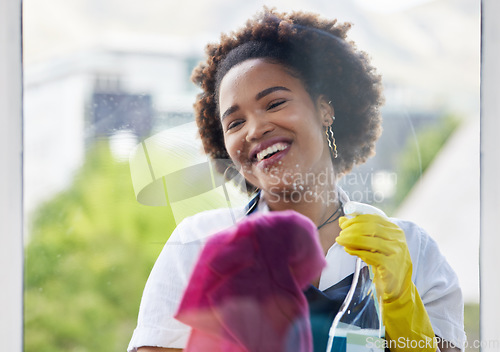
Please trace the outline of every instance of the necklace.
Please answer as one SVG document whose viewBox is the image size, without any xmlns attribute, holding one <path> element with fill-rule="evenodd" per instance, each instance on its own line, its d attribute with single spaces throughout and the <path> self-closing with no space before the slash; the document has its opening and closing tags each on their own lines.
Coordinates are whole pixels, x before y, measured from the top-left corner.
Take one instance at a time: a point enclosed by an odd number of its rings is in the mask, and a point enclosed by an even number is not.
<svg viewBox="0 0 500 352">
<path fill-rule="evenodd" d="M 322 228 L 322 227 L 335 221 L 339 219 L 343 214 L 343 209 L 341 203 L 338 208 L 331 214 L 329 218 L 322 223 L 322 224 L 317 227 L 318 230 Z M 335 216 L 336 215 L 338 216 Z"/>
</svg>

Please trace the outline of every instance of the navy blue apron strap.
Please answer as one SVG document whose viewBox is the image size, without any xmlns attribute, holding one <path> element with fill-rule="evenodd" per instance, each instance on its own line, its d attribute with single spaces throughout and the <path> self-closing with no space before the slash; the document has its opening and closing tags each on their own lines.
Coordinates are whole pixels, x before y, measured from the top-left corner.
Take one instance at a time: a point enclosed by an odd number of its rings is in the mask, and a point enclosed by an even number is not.
<svg viewBox="0 0 500 352">
<path fill-rule="evenodd" d="M 247 216 L 253 213 L 257 208 L 258 203 L 260 199 L 261 194 L 261 190 L 259 190 L 256 194 L 250 201 L 247 205 L 246 207 L 246 211 L 245 216 Z"/>
</svg>

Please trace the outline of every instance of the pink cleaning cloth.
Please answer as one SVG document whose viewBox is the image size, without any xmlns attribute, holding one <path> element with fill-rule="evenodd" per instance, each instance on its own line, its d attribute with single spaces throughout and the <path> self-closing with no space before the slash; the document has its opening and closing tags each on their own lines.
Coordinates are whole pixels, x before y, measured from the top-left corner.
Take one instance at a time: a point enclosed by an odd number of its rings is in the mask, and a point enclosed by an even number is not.
<svg viewBox="0 0 500 352">
<path fill-rule="evenodd" d="M 259 213 L 249 216 L 235 226 L 222 231 L 211 237 L 204 248 L 195 267 L 176 315 L 177 320 L 193 327 L 185 352 L 283 352 L 288 351 L 313 352 L 313 347 L 307 300 L 302 291 L 313 280 L 319 277 L 322 269 L 326 264 L 316 227 L 310 219 L 294 211 Z"/>
</svg>

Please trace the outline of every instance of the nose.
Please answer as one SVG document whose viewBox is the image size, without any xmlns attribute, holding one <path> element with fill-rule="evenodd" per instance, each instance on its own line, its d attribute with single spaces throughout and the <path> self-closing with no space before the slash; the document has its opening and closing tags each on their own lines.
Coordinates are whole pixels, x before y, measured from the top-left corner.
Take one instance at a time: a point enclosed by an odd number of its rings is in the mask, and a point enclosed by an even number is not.
<svg viewBox="0 0 500 352">
<path fill-rule="evenodd" d="M 272 131 L 274 127 L 266 118 L 260 117 L 254 117 L 247 123 L 248 127 L 248 131 L 245 138 L 247 142 L 252 142 L 258 140 L 268 133 Z"/>
</svg>

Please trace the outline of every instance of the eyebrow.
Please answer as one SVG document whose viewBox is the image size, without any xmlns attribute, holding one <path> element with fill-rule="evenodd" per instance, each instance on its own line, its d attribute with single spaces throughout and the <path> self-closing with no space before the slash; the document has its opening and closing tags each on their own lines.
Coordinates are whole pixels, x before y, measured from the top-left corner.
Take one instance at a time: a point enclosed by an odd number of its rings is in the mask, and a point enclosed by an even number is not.
<svg viewBox="0 0 500 352">
<path fill-rule="evenodd" d="M 283 86 L 273 86 L 275 87 L 270 87 L 263 90 L 256 95 L 255 100 L 257 101 L 272 93 L 276 91 L 282 90 L 286 91 L 291 92 L 291 90 Z M 239 110 L 239 106 L 238 105 L 234 105 L 229 108 L 223 113 L 221 117 L 221 121 L 231 114 Z"/>
<path fill-rule="evenodd" d="M 239 110 L 239 106 L 235 105 L 233 106 L 232 106 L 225 111 L 221 117 L 221 121 L 223 120 L 229 115 Z"/>
<path fill-rule="evenodd" d="M 255 99 L 258 100 L 262 99 L 264 97 L 276 91 L 282 90 L 290 92 L 291 90 L 285 87 L 281 86 L 276 86 L 272 87 L 265 89 L 257 94 Z"/>
</svg>

